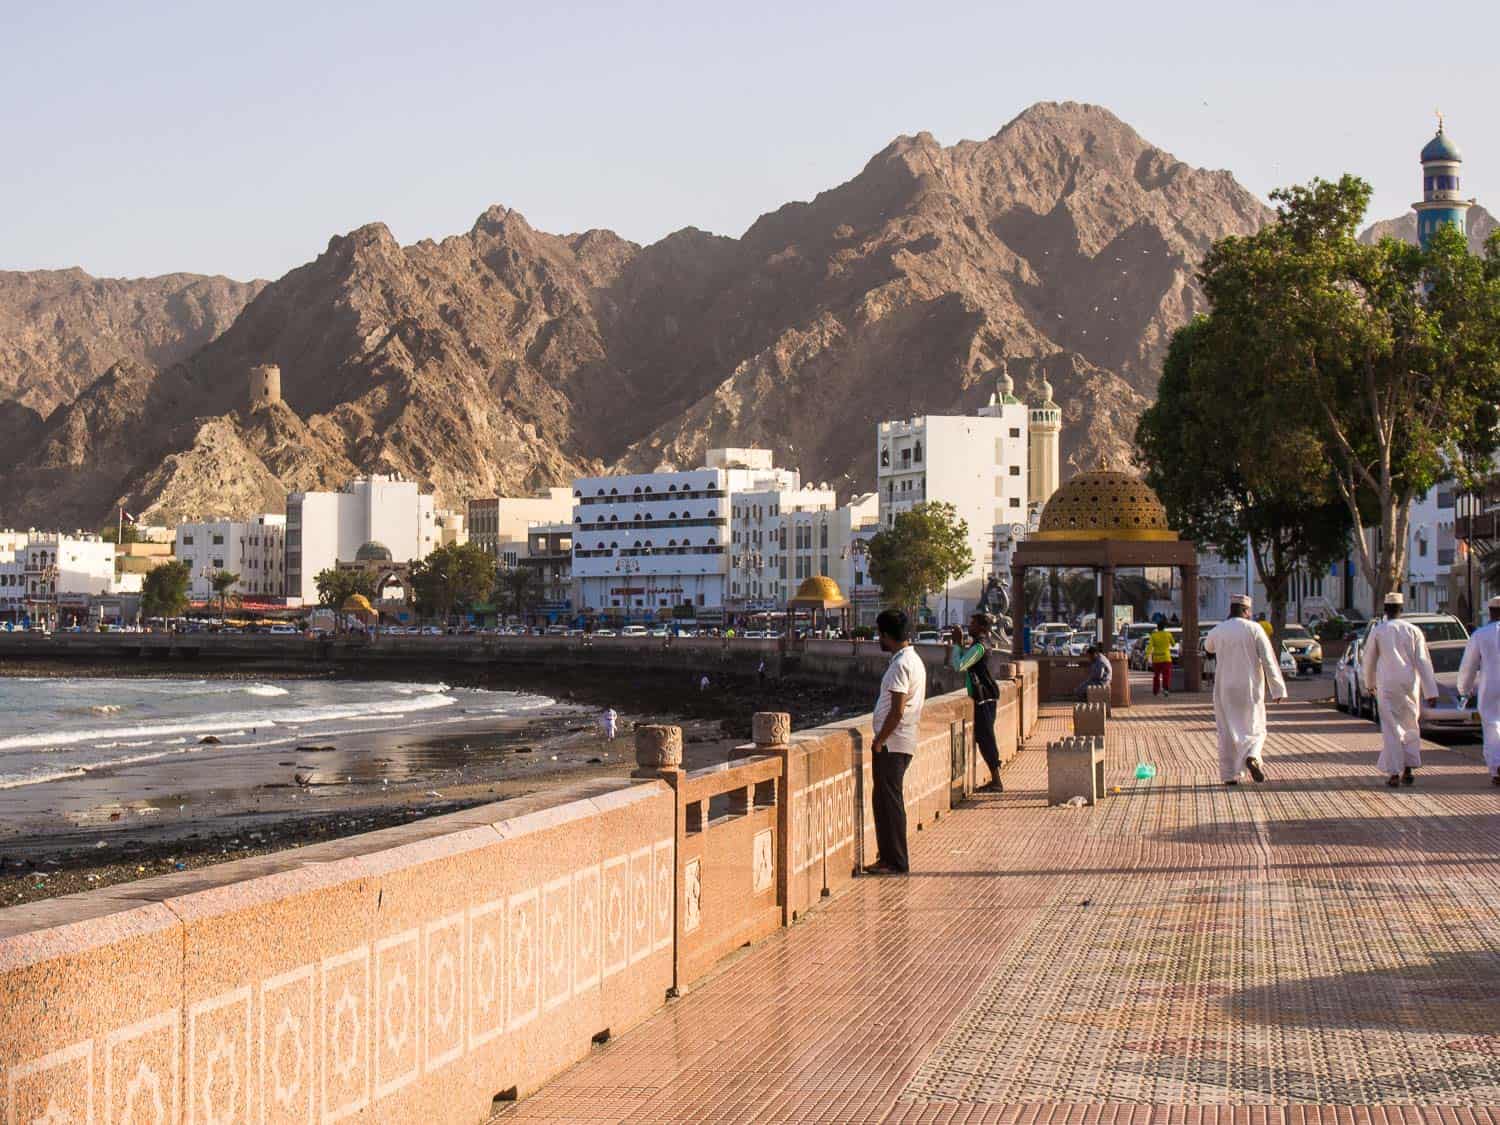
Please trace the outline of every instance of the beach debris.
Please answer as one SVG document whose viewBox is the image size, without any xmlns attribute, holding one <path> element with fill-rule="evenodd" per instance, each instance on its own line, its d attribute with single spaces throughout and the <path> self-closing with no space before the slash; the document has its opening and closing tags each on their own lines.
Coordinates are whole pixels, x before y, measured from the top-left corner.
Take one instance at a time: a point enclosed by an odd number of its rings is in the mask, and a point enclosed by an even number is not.
<svg viewBox="0 0 1500 1125">
<path fill-rule="evenodd" d="M 217 736 L 210 734 L 202 737 L 198 740 L 200 745 L 217 745 L 221 744 L 221 740 Z"/>
<path fill-rule="evenodd" d="M 1080 795 L 1071 798 L 1064 802 L 1064 807 L 1080 808 L 1088 805 L 1088 800 Z"/>
<path fill-rule="evenodd" d="M 533 748 L 529 746 L 516 747 L 513 753 L 520 754 L 528 754 L 533 752 Z"/>
<path fill-rule="evenodd" d="M 123 814 L 119 811 L 111 812 L 108 819 L 112 822 L 120 820 Z"/>
<path fill-rule="evenodd" d="M 161 810 L 156 807 L 142 807 L 136 810 L 137 815 L 142 816 L 146 816 L 158 814 Z"/>
<path fill-rule="evenodd" d="M 603 759 L 599 757 L 594 757 L 589 759 L 589 764 L 602 764 Z"/>
<path fill-rule="evenodd" d="M 435 790 L 430 790 L 425 793 L 428 797 L 441 799 L 443 795 L 439 792 Z"/>
<path fill-rule="evenodd" d="M 290 767 L 296 765 L 295 761 L 287 760 L 289 761 L 283 761 L 276 763 L 280 766 L 285 767 Z"/>
<path fill-rule="evenodd" d="M 94 845 L 94 849 L 101 849 L 107 847 L 107 841 L 100 839 Z"/>
<path fill-rule="evenodd" d="M 313 783 L 312 775 L 299 772 L 294 774 L 293 781 L 300 787 L 308 787 Z"/>
<path fill-rule="evenodd" d="M 335 747 L 330 745 L 321 746 L 313 745 L 301 745 L 296 747 L 294 752 L 298 753 L 311 752 L 331 752 L 335 750 Z"/>
</svg>

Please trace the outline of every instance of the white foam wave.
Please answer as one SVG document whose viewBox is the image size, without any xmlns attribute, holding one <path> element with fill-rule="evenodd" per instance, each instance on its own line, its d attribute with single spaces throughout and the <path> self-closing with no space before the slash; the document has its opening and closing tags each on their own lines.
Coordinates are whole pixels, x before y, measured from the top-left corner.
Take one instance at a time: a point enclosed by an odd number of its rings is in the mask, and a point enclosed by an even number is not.
<svg viewBox="0 0 1500 1125">
<path fill-rule="evenodd" d="M 126 727 L 74 729 L 32 733 L 0 739 L 0 753 L 18 750 L 47 750 L 126 737 L 165 743 L 184 742 L 186 734 L 196 737 L 246 729 L 291 724 L 302 725 L 369 717 L 396 716 L 451 706 L 457 701 L 449 695 L 429 693 L 416 696 L 312 707 L 235 713 L 170 720 L 155 724 L 147 723 Z"/>
<path fill-rule="evenodd" d="M 259 697 L 270 697 L 285 696 L 289 694 L 288 689 L 278 686 L 258 683 L 246 686 L 243 691 L 248 694 Z"/>
</svg>

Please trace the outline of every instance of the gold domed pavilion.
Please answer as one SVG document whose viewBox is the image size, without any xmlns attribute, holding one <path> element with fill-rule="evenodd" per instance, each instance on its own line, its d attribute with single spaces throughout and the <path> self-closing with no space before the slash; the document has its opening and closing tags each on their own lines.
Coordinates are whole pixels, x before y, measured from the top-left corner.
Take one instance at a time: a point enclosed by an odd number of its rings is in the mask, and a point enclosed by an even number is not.
<svg viewBox="0 0 1500 1125">
<path fill-rule="evenodd" d="M 825 575 L 815 575 L 804 579 L 799 586 L 796 595 L 787 601 L 787 628 L 789 634 L 795 631 L 798 610 L 807 612 L 810 629 L 816 627 L 818 612 L 822 613 L 825 627 L 832 624 L 834 611 L 838 611 L 841 626 L 847 629 L 847 612 L 849 604 L 836 581 Z"/>
<path fill-rule="evenodd" d="M 1012 552 L 1012 591 L 1024 591 L 1027 569 L 1086 569 L 1096 573 L 1096 636 L 1105 652 L 1112 649 L 1116 629 L 1114 587 L 1119 569 L 1170 568 L 1180 571 L 1182 598 L 1182 677 L 1187 691 L 1201 690 L 1201 660 L 1198 648 L 1198 567 L 1196 547 L 1171 528 L 1163 503 L 1146 483 L 1133 475 L 1102 466 L 1069 479 L 1045 502 L 1037 528 Z M 1069 698 L 1082 673 L 1076 658 L 1030 655 L 1041 667 L 1040 689 L 1044 698 Z M 1115 693 L 1116 706 L 1128 702 L 1128 677 L 1121 666 Z M 1023 656 L 1024 630 L 1018 626 L 1012 630 L 1013 652 L 1017 660 Z"/>
<path fill-rule="evenodd" d="M 1142 481 L 1126 473 L 1103 468 L 1078 475 L 1060 487 L 1045 504 L 1034 539 L 1052 541 L 1115 539 L 1139 541 L 1176 541 L 1180 536 L 1169 527 L 1165 509 L 1153 490 Z"/>
</svg>

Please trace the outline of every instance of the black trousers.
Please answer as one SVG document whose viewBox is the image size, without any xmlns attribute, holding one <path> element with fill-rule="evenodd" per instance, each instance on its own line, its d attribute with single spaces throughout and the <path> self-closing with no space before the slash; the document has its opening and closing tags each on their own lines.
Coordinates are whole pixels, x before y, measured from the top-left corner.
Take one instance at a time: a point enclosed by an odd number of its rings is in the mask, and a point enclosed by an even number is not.
<svg viewBox="0 0 1500 1125">
<path fill-rule="evenodd" d="M 992 772 L 997 771 L 1000 766 L 999 753 L 994 730 L 996 719 L 997 699 L 984 702 L 974 702 L 974 732 L 975 740 L 982 758 Z"/>
<path fill-rule="evenodd" d="M 911 760 L 910 755 L 881 750 L 872 755 L 872 775 L 873 785 L 872 802 L 878 851 L 878 862 L 904 872 L 909 869 L 907 842 L 907 821 L 904 800 L 904 777 Z"/>
</svg>

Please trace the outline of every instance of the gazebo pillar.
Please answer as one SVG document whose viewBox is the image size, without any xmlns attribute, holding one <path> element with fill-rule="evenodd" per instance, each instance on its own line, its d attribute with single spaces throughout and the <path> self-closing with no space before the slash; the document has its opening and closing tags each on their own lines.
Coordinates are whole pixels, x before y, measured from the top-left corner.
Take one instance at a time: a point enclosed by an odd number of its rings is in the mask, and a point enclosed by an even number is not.
<svg viewBox="0 0 1500 1125">
<path fill-rule="evenodd" d="M 1197 692 L 1201 690 L 1201 660 L 1199 650 L 1198 566 L 1196 562 L 1181 566 L 1182 586 L 1183 621 L 1181 649 L 1185 683 L 1186 692 Z"/>
<path fill-rule="evenodd" d="M 1101 647 L 1106 654 L 1111 650 L 1114 634 L 1114 600 L 1115 570 L 1114 566 L 1106 565 L 1098 570 L 1102 599 L 1100 636 L 1102 637 Z"/>
<path fill-rule="evenodd" d="M 1013 661 L 1019 662 L 1025 656 L 1024 647 L 1026 607 L 1025 582 L 1026 567 L 1022 566 L 1012 566 L 1011 625 Z"/>
</svg>

